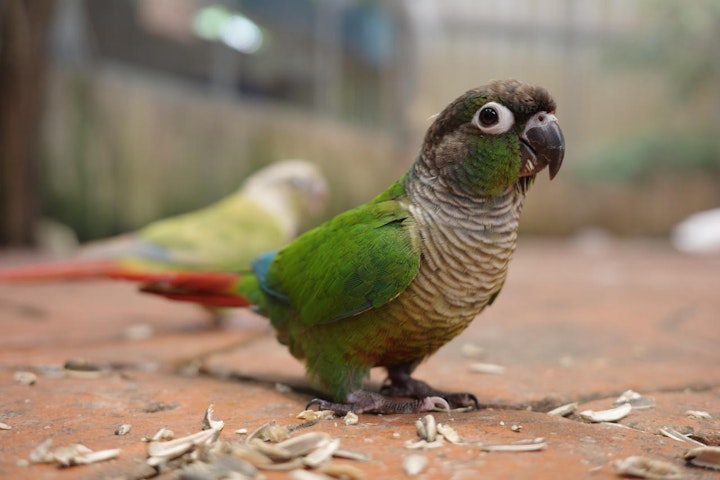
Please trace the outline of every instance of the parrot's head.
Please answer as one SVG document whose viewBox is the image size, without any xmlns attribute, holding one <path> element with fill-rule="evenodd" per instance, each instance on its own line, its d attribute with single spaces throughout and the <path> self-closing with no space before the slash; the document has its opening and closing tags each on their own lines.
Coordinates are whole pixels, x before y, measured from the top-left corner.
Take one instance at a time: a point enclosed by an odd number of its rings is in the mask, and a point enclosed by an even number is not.
<svg viewBox="0 0 720 480">
<path fill-rule="evenodd" d="M 250 176 L 245 182 L 243 191 L 268 207 L 275 213 L 283 215 L 293 220 L 293 224 L 298 225 L 306 216 L 317 216 L 325 210 L 329 199 L 329 191 L 327 181 L 317 165 L 304 160 L 294 159 L 275 162 Z"/>
<path fill-rule="evenodd" d="M 427 132 L 419 163 L 424 164 L 427 174 L 447 185 L 450 189 L 475 195 L 494 196 L 513 188 L 527 189 L 537 174 L 547 166 L 551 180 L 559 172 L 564 156 L 564 138 L 555 116 L 556 104 L 548 92 L 542 87 L 529 85 L 513 79 L 495 81 L 487 85 L 470 90 L 447 106 L 437 117 Z"/>
</svg>

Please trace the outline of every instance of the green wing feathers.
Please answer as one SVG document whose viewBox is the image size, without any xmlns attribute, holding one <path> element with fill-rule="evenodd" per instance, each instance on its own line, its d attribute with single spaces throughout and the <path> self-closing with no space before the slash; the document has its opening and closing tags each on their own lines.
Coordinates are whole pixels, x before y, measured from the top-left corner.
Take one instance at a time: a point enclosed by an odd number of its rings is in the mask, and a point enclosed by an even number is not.
<svg viewBox="0 0 720 480">
<path fill-rule="evenodd" d="M 408 286 L 417 274 L 420 263 L 420 250 L 414 222 L 405 204 L 396 195 L 403 185 L 399 182 L 389 190 L 369 203 L 346 212 L 302 236 L 278 253 L 268 270 L 265 288 L 284 296 L 301 323 L 308 326 L 336 321 L 384 304 L 396 297 Z"/>
</svg>

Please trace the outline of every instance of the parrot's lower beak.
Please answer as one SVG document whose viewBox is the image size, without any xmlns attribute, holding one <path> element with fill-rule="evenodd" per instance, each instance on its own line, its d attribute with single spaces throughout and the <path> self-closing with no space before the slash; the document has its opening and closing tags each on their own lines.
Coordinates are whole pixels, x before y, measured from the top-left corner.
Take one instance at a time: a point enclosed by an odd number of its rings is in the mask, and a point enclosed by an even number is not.
<svg viewBox="0 0 720 480">
<path fill-rule="evenodd" d="M 521 151 L 523 163 L 520 176 L 527 176 L 534 175 L 549 166 L 550 179 L 554 178 L 560 169 L 564 156 L 565 147 L 563 134 L 554 115 L 544 112 L 539 112 L 529 119 L 521 137 Z"/>
</svg>

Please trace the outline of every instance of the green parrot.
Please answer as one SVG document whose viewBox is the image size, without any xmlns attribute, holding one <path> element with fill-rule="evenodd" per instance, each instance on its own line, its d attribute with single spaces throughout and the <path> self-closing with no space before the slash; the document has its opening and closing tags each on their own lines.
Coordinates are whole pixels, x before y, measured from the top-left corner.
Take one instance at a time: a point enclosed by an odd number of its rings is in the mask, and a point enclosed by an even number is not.
<svg viewBox="0 0 720 480">
<path fill-rule="evenodd" d="M 234 272 L 248 269 L 252 259 L 264 251 L 280 248 L 296 237 L 302 221 L 323 211 L 327 203 L 328 187 L 324 177 L 315 165 L 303 160 L 285 160 L 270 165 L 248 177 L 239 190 L 217 202 L 199 210 L 156 221 L 133 233 L 91 243 L 83 247 L 75 258 L 69 260 L 0 270 L 0 281 L 77 279 L 116 276 L 128 271 L 182 271 L 189 270 Z"/>
<path fill-rule="evenodd" d="M 497 298 L 505 281 L 508 265 L 516 245 L 519 217 L 525 196 L 537 173 L 548 166 L 551 180 L 559 171 L 564 155 L 564 139 L 555 115 L 556 104 L 546 89 L 512 80 L 501 80 L 470 90 L 451 103 L 433 120 L 416 160 L 404 176 L 371 201 L 346 212 L 309 231 L 275 253 L 262 254 L 254 261 L 252 271 L 242 275 L 189 274 L 135 277 L 146 282 L 142 290 L 171 298 L 223 305 L 253 305 L 271 321 L 281 343 L 286 344 L 294 357 L 304 359 L 309 380 L 324 394 L 308 404 L 343 414 L 348 412 L 405 413 L 424 411 L 439 407 L 480 407 L 474 394 L 442 392 L 411 376 L 416 366 L 465 329 L 474 318 Z M 373 367 L 385 367 L 389 377 L 379 393 L 363 389 L 363 383 Z"/>
</svg>

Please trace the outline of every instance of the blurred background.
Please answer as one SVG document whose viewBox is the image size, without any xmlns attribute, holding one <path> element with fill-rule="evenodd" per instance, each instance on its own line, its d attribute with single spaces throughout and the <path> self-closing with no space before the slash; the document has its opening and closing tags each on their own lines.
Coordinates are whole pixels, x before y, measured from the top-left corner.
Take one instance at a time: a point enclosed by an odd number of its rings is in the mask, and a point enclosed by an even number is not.
<svg viewBox="0 0 720 480">
<path fill-rule="evenodd" d="M 48 232 L 64 231 L 47 225 L 67 225 L 82 242 L 134 229 L 154 219 L 204 206 L 236 189 L 244 177 L 261 166 L 283 158 L 304 158 L 319 164 L 329 178 L 333 198 L 327 217 L 372 198 L 406 170 L 414 159 L 431 116 L 467 89 L 497 78 L 512 77 L 546 86 L 556 98 L 568 148 L 562 173 L 550 185 L 543 174 L 530 193 L 521 224 L 526 234 L 565 236 L 595 228 L 614 235 L 666 237 L 673 225 L 694 211 L 720 206 L 720 1 L 681 2 L 672 0 L 226 0 L 1 0 L 0 5 L 0 245 L 46 244 Z"/>
</svg>

